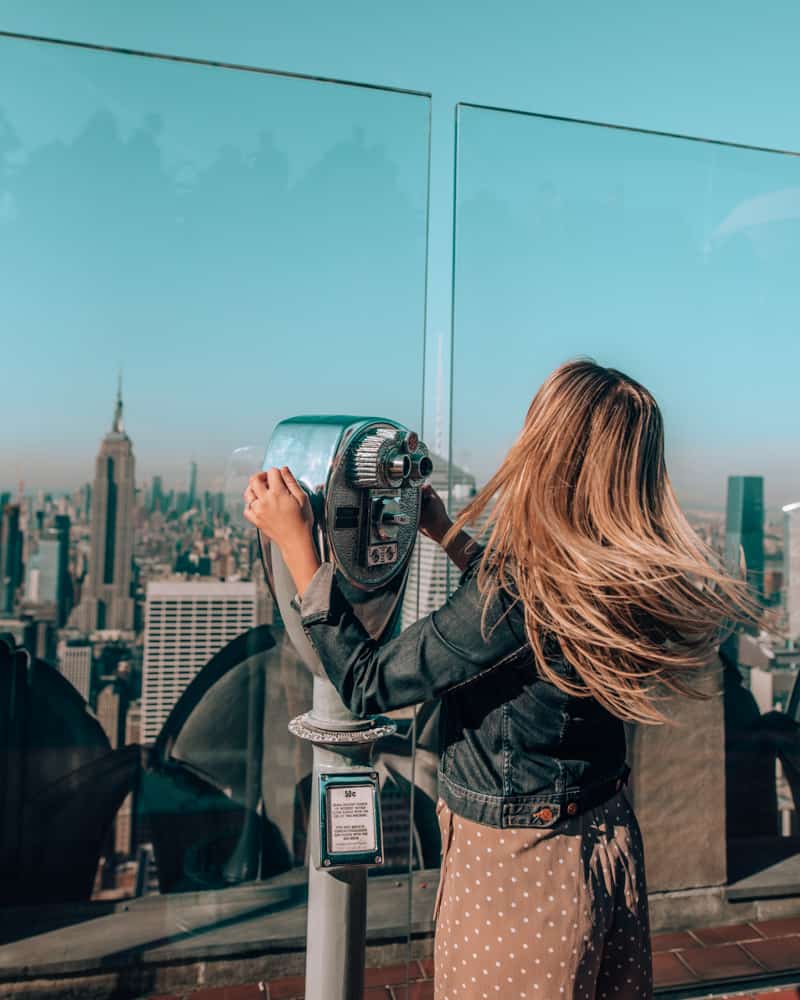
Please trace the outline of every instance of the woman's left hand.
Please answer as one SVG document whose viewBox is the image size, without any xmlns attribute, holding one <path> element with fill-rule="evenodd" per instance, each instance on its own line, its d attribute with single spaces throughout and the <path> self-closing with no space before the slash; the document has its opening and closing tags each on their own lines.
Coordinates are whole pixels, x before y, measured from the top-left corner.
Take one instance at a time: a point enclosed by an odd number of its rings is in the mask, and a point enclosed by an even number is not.
<svg viewBox="0 0 800 1000">
<path fill-rule="evenodd" d="M 313 522 L 313 515 L 308 495 L 287 467 L 280 469 L 274 467 L 251 477 L 244 492 L 246 503 L 243 516 L 265 535 L 276 543 L 281 550 L 290 549 L 296 542 L 308 540 Z"/>
</svg>

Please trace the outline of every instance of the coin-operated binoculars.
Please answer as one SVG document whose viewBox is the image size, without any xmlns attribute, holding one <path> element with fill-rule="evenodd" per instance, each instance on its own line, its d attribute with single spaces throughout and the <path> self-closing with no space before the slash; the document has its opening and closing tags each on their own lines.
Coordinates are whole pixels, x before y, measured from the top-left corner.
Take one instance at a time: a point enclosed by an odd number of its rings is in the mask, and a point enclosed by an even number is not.
<svg viewBox="0 0 800 1000">
<path fill-rule="evenodd" d="M 267 577 L 291 641 L 314 675 L 312 710 L 290 721 L 291 733 L 312 742 L 314 759 L 309 837 L 310 849 L 306 976 L 306 1000 L 360 1000 L 362 995 L 366 920 L 366 868 L 383 863 L 378 775 L 370 764 L 376 741 L 395 732 L 395 724 L 388 718 L 357 719 L 344 706 L 304 632 L 294 604 L 295 585 L 277 547 L 262 538 L 262 553 Z M 314 536 L 321 560 L 333 563 L 340 588 L 371 637 L 377 640 L 391 632 L 397 621 L 420 517 L 422 484 L 434 469 L 426 447 L 414 432 L 393 421 L 379 418 L 301 416 L 283 421 L 276 426 L 265 454 L 264 468 L 287 465 L 310 495 L 314 519 Z"/>
</svg>

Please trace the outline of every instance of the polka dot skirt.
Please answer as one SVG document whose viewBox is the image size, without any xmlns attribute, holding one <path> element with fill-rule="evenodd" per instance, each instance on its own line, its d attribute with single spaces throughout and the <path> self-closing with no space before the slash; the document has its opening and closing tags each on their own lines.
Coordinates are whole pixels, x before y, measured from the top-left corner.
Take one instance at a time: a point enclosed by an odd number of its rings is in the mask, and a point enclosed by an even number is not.
<svg viewBox="0 0 800 1000">
<path fill-rule="evenodd" d="M 602 805 L 550 828 L 493 828 L 454 815 L 440 798 L 436 808 L 443 840 L 440 882 L 435 905 L 435 1000 L 486 1000 L 492 998 L 531 1000 L 630 1000 L 652 997 L 652 962 L 641 834 L 631 808 L 622 791 Z"/>
</svg>

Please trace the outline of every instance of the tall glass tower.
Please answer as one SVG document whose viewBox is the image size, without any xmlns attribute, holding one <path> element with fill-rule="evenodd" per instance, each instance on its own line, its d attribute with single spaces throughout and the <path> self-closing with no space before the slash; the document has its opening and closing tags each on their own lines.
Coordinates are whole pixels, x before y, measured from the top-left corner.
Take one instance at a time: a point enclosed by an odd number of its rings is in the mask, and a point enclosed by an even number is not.
<svg viewBox="0 0 800 1000">
<path fill-rule="evenodd" d="M 730 571 L 737 574 L 743 557 L 746 569 L 747 581 L 762 599 L 764 592 L 764 523 L 763 476 L 729 476 L 727 491 L 725 560 Z"/>
<path fill-rule="evenodd" d="M 187 506 L 187 510 L 194 508 L 197 498 L 197 465 L 195 461 L 191 461 L 189 467 L 188 485 Z"/>
<path fill-rule="evenodd" d="M 0 513 L 0 614 L 14 614 L 17 592 L 23 578 L 23 534 L 21 528 L 21 513 L 19 504 L 6 504 Z"/>
</svg>

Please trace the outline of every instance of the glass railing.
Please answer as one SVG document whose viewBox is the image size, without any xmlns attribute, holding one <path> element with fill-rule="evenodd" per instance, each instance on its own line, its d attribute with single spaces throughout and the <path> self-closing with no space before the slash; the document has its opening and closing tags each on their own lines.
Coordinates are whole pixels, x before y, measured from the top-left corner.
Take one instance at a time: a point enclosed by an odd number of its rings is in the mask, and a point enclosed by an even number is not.
<svg viewBox="0 0 800 1000">
<path fill-rule="evenodd" d="M 679 500 L 694 530 L 735 570 L 743 553 L 749 581 L 773 616 L 769 628 L 726 641 L 709 673 L 712 700 L 676 703 L 672 710 L 679 727 L 641 727 L 629 731 L 630 790 L 644 831 L 650 891 L 715 888 L 708 899 L 740 900 L 796 894 L 800 886 L 797 665 L 800 661 L 797 549 L 800 472 L 796 460 L 795 374 L 799 358 L 795 323 L 800 303 L 795 264 L 800 233 L 800 160 L 796 155 L 472 106 L 457 108 L 454 300 L 453 461 L 482 485 L 498 465 L 518 432 L 535 391 L 552 370 L 572 357 L 587 356 L 628 373 L 651 389 L 665 414 L 668 468 Z M 654 917 L 664 927 L 667 904 L 656 896 Z M 680 926 L 681 908 L 674 902 L 667 924 Z M 718 909 L 718 922 L 734 920 L 731 912 Z"/>
<path fill-rule="evenodd" d="M 153 970 L 193 963 L 238 983 L 303 969 L 312 766 L 310 745 L 288 734 L 287 723 L 311 707 L 313 678 L 292 645 L 266 585 L 253 529 L 241 518 L 241 485 L 260 467 L 274 424 L 294 414 L 375 414 L 420 428 L 434 454 L 433 484 L 457 514 L 502 459 L 539 384 L 561 361 L 583 354 L 628 372 L 652 389 L 665 412 L 670 476 L 693 528 L 732 565 L 744 553 L 750 581 L 777 626 L 726 642 L 706 679 L 713 698 L 673 706 L 678 728 L 629 728 L 630 795 L 644 830 L 655 926 L 699 920 L 674 890 L 698 890 L 720 923 L 733 920 L 726 904 L 800 894 L 799 764 L 800 480 L 793 456 L 800 159 L 776 152 L 472 106 L 457 108 L 452 361 L 439 331 L 425 344 L 429 113 L 427 96 L 178 58 L 0 37 L 0 320 L 8 346 L 0 404 L 0 634 L 0 825 L 0 981 L 117 971 L 135 996 L 174 982 Z M 399 731 L 378 748 L 385 863 L 371 877 L 368 941 L 427 945 L 436 872 L 440 848 L 437 818 L 438 707 L 393 712 Z M 401 628 L 440 605 L 457 581 L 440 548 L 420 538 L 399 618 Z"/>
<path fill-rule="evenodd" d="M 301 973 L 312 749 L 287 731 L 288 721 L 311 707 L 312 677 L 289 643 L 264 581 L 254 531 L 241 517 L 242 498 L 229 488 L 260 467 L 275 422 L 299 414 L 385 415 L 419 430 L 422 406 L 427 222 L 429 99 L 423 95 L 78 45 L 0 38 L 0 317 L 5 348 L 0 414 L 4 443 L 0 468 L 0 628 L 28 652 L 4 655 L 1 691 L 0 963 L 3 977 L 43 974 L 276 951 L 294 953 L 294 970 Z M 381 775 L 386 863 L 378 874 L 406 872 L 410 842 L 411 717 L 406 712 L 399 734 L 377 761 Z"/>
</svg>

